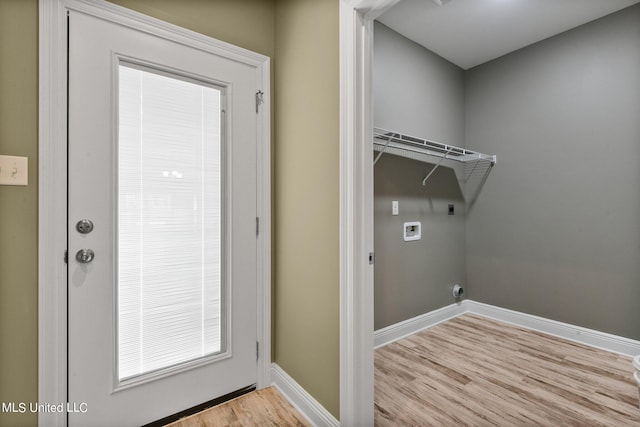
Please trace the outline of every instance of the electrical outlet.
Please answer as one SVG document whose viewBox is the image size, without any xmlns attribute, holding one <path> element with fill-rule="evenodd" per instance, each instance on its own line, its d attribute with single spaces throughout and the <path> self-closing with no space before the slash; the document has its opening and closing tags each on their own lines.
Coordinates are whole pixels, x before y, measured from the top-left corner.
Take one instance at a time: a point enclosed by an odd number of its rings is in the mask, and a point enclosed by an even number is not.
<svg viewBox="0 0 640 427">
<path fill-rule="evenodd" d="M 0 155 L 0 185 L 9 185 L 24 186 L 28 185 L 28 157 L 23 157 Z"/>
<path fill-rule="evenodd" d="M 392 201 L 392 215 L 394 215 L 394 216 L 399 214 L 399 206 L 398 201 Z"/>
</svg>

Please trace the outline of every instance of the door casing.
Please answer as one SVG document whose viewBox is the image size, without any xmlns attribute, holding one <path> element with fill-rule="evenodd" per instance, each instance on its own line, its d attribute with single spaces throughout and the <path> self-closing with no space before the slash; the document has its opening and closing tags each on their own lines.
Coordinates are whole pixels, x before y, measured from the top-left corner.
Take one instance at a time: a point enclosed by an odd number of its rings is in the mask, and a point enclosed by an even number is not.
<svg viewBox="0 0 640 427">
<path fill-rule="evenodd" d="M 369 259 L 373 249 L 373 138 L 372 62 L 373 58 L 373 21 L 401 0 L 340 0 L 340 7 L 340 241 L 340 420 L 342 425 L 373 425 L 374 417 L 373 266 Z"/>
<path fill-rule="evenodd" d="M 257 213 L 260 223 L 257 260 L 258 280 L 257 289 L 258 313 L 257 338 L 260 348 L 257 367 L 257 388 L 270 386 L 271 350 L 271 249 L 270 114 L 270 59 L 265 56 L 237 47 L 101 0 L 39 0 L 39 227 L 38 280 L 39 308 L 38 401 L 53 404 L 65 403 L 67 398 L 67 266 L 65 262 L 67 243 L 66 231 L 67 215 L 67 12 L 74 10 L 122 25 L 143 30 L 160 37 L 252 66 L 256 69 L 257 85 L 264 94 L 257 115 Z M 66 426 L 66 413 L 39 413 L 39 426 Z"/>
</svg>

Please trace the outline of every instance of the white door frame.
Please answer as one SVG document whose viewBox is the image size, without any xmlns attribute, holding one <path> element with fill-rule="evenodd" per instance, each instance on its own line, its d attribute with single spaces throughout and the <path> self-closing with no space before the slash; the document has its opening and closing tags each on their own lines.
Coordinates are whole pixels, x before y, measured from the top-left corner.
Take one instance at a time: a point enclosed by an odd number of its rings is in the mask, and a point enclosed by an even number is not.
<svg viewBox="0 0 640 427">
<path fill-rule="evenodd" d="M 101 0 L 39 0 L 39 217 L 38 292 L 39 300 L 38 315 L 38 402 L 53 404 L 67 403 L 67 266 L 64 259 L 67 243 L 67 12 L 73 10 L 146 32 L 181 44 L 255 67 L 257 79 L 256 85 L 263 93 L 263 104 L 258 115 L 257 136 L 257 178 L 257 214 L 260 219 L 260 234 L 258 238 L 257 335 L 260 351 L 257 369 L 257 388 L 270 386 L 271 348 L 271 213 L 270 148 L 270 59 L 265 56 L 237 47 Z M 66 413 L 39 413 L 39 426 L 66 426 Z"/>
<path fill-rule="evenodd" d="M 341 0 L 340 5 L 340 246 L 340 402 L 341 424 L 345 426 L 373 425 L 374 415 L 373 320 L 373 267 L 369 261 L 373 249 L 373 122 L 372 75 L 373 40 L 373 20 L 401 0 Z"/>
</svg>

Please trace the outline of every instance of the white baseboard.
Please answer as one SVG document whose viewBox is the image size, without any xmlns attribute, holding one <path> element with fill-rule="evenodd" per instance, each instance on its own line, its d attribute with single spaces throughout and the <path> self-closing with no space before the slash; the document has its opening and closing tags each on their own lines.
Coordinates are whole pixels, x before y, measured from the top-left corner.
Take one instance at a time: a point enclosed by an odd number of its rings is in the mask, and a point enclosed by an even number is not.
<svg viewBox="0 0 640 427">
<path fill-rule="evenodd" d="M 330 413 L 289 375 L 280 367 L 276 364 L 272 362 L 271 374 L 272 384 L 295 408 L 304 417 L 314 426 L 321 427 L 336 427 L 340 426 L 340 422 Z"/>
<path fill-rule="evenodd" d="M 374 332 L 374 348 L 381 347 L 411 335 L 422 330 L 436 325 L 440 323 L 458 316 L 467 311 L 463 303 L 455 303 L 450 305 L 404 321 L 385 327 Z"/>
<path fill-rule="evenodd" d="M 464 304 L 469 312 L 525 328 L 533 330 L 605 350 L 629 356 L 640 354 L 640 341 L 630 339 L 603 332 L 545 318 L 473 301 L 467 299 Z"/>
<path fill-rule="evenodd" d="M 640 355 L 640 341 L 635 340 L 532 315 L 469 300 L 465 300 L 460 303 L 454 304 L 375 331 L 374 336 L 374 342 L 376 348 L 386 345 L 447 320 L 465 313 L 472 313 L 515 325 L 605 350 L 629 356 Z"/>
</svg>

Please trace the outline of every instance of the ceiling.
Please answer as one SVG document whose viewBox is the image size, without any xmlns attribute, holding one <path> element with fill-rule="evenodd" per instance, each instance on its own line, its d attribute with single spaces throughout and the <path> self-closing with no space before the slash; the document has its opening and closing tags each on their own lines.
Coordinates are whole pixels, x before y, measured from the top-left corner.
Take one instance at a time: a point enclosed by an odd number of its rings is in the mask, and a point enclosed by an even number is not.
<svg viewBox="0 0 640 427">
<path fill-rule="evenodd" d="M 640 0 L 403 0 L 377 19 L 395 31 L 427 48 L 464 69 L 468 69 L 552 36 L 640 2 Z"/>
</svg>

